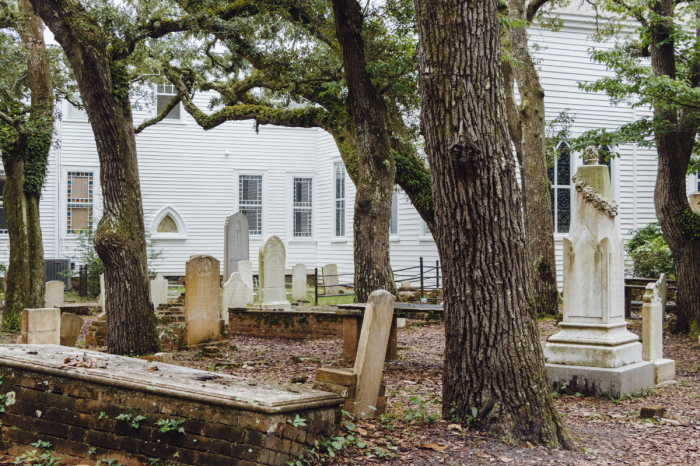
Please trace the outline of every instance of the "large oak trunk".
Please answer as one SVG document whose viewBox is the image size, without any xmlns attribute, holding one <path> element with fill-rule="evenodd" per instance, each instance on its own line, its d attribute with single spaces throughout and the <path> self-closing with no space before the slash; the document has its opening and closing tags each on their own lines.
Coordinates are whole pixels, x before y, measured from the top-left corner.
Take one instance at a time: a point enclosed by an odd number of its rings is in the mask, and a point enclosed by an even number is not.
<svg viewBox="0 0 700 466">
<path fill-rule="evenodd" d="M 471 1 L 415 0 L 419 38 L 419 68 L 422 103 L 421 124 L 431 170 L 436 223 L 435 238 L 443 265 L 446 347 L 443 377 L 443 416 L 458 415 L 465 419 L 476 407 L 478 423 L 492 433 L 506 439 L 522 439 L 570 448 L 573 443 L 556 410 L 549 390 L 530 287 L 530 269 L 527 264 L 521 216 L 521 199 L 515 176 L 515 166 L 506 120 L 496 0 Z"/>
<path fill-rule="evenodd" d="M 104 32 L 80 3 L 67 0 L 31 0 L 68 56 L 95 136 L 100 163 L 100 179 L 103 197 L 103 214 L 95 233 L 95 248 L 105 267 L 105 304 L 107 316 L 107 352 L 114 354 L 146 354 L 158 351 L 159 347 L 154 310 L 150 297 L 145 235 L 134 131 L 129 96 L 129 82 L 126 67 L 123 63 L 111 61 Z"/>
<path fill-rule="evenodd" d="M 372 292 L 381 288 L 398 296 L 391 269 L 389 251 L 389 230 L 392 195 L 396 170 L 387 125 L 387 111 L 379 92 L 372 83 L 367 70 L 361 33 L 363 17 L 357 0 L 333 0 L 333 6 L 338 40 L 341 46 L 353 127 L 357 146 L 358 174 L 356 189 L 353 229 L 354 233 L 355 302 L 366 302 Z"/>
</svg>

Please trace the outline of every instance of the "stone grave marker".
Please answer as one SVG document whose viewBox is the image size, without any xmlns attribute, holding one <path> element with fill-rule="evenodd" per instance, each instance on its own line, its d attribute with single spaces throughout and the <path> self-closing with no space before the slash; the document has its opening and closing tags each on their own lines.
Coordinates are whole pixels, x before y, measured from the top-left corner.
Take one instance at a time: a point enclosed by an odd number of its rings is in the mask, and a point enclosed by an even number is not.
<svg viewBox="0 0 700 466">
<path fill-rule="evenodd" d="M 248 304 L 254 304 L 254 291 L 252 266 L 252 262 L 248 260 L 238 262 L 238 271 L 241 275 L 241 277 L 248 287 L 247 294 L 248 292 L 247 301 Z"/>
<path fill-rule="evenodd" d="M 84 321 L 81 317 L 68 313 L 64 313 L 61 315 L 60 326 L 60 342 L 61 346 L 75 347 L 81 331 Z"/>
<path fill-rule="evenodd" d="M 280 238 L 273 235 L 262 242 L 259 252 L 260 282 L 259 291 L 262 308 L 291 310 L 291 303 L 287 300 L 285 284 L 285 271 L 286 253 L 285 248 Z"/>
<path fill-rule="evenodd" d="M 249 224 L 246 215 L 240 212 L 236 213 L 226 218 L 224 229 L 225 230 L 224 247 L 224 277 L 230 277 L 231 273 L 239 271 L 237 265 L 240 261 L 249 260 Z"/>
<path fill-rule="evenodd" d="M 229 308 L 243 308 L 247 307 L 248 295 L 248 285 L 244 282 L 240 273 L 234 271 L 229 279 L 223 286 L 222 305 L 222 318 L 228 326 L 229 320 Z"/>
<path fill-rule="evenodd" d="M 61 341 L 60 327 L 61 323 L 61 312 L 59 308 L 42 308 L 40 309 L 24 309 L 22 312 L 22 327 L 21 342 L 25 344 L 47 344 L 60 345 Z"/>
<path fill-rule="evenodd" d="M 700 213 L 700 191 L 694 193 L 692 193 L 689 198 L 689 203 L 692 211 L 699 213 Z"/>
<path fill-rule="evenodd" d="M 160 273 L 155 278 L 150 281 L 151 299 L 156 311 L 161 304 L 167 304 L 168 284 L 168 280 L 164 278 Z"/>
<path fill-rule="evenodd" d="M 337 266 L 336 264 L 329 264 L 322 267 L 322 271 L 324 290 L 324 294 L 328 295 L 332 295 L 339 294 L 340 290 L 340 286 L 335 286 L 325 287 L 328 285 L 339 285 L 339 280 Z"/>
<path fill-rule="evenodd" d="M 219 339 L 220 333 L 220 316 L 219 303 L 220 263 L 215 257 L 204 255 L 195 255 L 187 261 L 186 266 L 185 319 L 187 323 L 187 344 L 191 346 L 200 343 Z"/>
<path fill-rule="evenodd" d="M 103 312 L 106 311 L 105 306 L 105 298 L 106 296 L 105 291 L 105 287 L 104 274 L 100 274 L 100 299 L 99 303 L 101 308 Z"/>
<path fill-rule="evenodd" d="M 63 281 L 50 281 L 46 283 L 45 296 L 45 308 L 53 308 L 62 305 L 64 301 L 64 289 L 65 285 Z"/>
<path fill-rule="evenodd" d="M 665 318 L 666 311 L 668 295 L 668 288 L 667 281 L 665 273 L 662 273 L 658 281 L 657 280 L 662 307 L 662 322 Z"/>
<path fill-rule="evenodd" d="M 305 301 L 307 298 L 307 270 L 305 264 L 297 264 L 293 267 L 292 284 L 292 296 L 294 301 Z"/>
<path fill-rule="evenodd" d="M 663 359 L 663 343 L 664 305 L 663 289 L 666 285 L 665 276 L 663 276 L 656 282 L 647 284 L 642 309 L 642 331 L 643 361 L 654 362 L 655 384 L 673 381 L 675 378 L 675 360 Z"/>
</svg>

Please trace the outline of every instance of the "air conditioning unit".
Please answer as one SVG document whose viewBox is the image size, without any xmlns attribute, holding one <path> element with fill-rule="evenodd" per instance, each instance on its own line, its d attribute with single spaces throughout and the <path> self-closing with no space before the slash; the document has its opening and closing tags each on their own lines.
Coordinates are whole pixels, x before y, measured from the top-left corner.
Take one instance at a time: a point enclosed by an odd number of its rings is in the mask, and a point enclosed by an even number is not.
<svg viewBox="0 0 700 466">
<path fill-rule="evenodd" d="M 71 259 L 45 259 L 45 269 L 44 274 L 45 282 L 58 280 L 64 282 L 66 291 L 71 290 L 71 282 L 70 275 L 67 271 L 71 270 Z"/>
</svg>

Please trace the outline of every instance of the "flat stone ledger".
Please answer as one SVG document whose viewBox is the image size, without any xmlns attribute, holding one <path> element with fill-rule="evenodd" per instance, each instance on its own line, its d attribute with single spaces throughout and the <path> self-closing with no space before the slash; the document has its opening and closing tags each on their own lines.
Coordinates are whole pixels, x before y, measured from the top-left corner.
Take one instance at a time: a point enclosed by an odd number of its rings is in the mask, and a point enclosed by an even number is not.
<svg viewBox="0 0 700 466">
<path fill-rule="evenodd" d="M 56 345 L 60 344 L 61 336 L 60 327 L 61 329 L 61 310 L 58 308 L 43 308 L 39 309 L 24 309 L 22 312 L 22 325 L 21 342 L 25 344 L 49 344 Z"/>
<path fill-rule="evenodd" d="M 64 291 L 65 285 L 63 281 L 48 281 L 45 286 L 45 308 L 52 308 L 63 305 L 64 300 Z"/>
<path fill-rule="evenodd" d="M 220 339 L 220 315 L 219 303 L 220 281 L 220 262 L 213 257 L 204 255 L 196 255 L 186 262 L 185 318 L 187 325 L 187 344 L 191 346 L 204 342 Z"/>
<path fill-rule="evenodd" d="M 271 236 L 261 243 L 259 254 L 259 266 L 261 303 L 260 307 L 264 309 L 274 309 L 291 310 L 291 303 L 287 300 L 285 284 L 285 274 L 286 252 L 284 245 L 280 238 L 276 236 Z"/>
<path fill-rule="evenodd" d="M 97 456 L 113 458 L 128 466 L 148 464 L 147 458 L 160 458 L 165 463 L 209 466 L 225 464 L 280 465 L 297 458 L 305 448 L 313 448 L 316 438 L 333 436 L 341 416 L 340 407 L 344 400 L 338 395 L 293 385 L 283 385 L 197 370 L 179 366 L 53 345 L 0 345 L 0 372 L 3 382 L 0 391 L 3 395 L 14 391 L 16 403 L 7 405 L 2 421 L 2 437 L 12 456 L 26 451 L 31 443 L 42 440 L 51 444 L 51 451 L 69 464 L 79 464 Z M 180 421 L 185 433 L 161 432 L 157 422 L 171 420 Z M 114 418 L 123 414 L 145 417 L 136 427 Z M 304 426 L 288 423 L 298 416 L 306 421 Z"/>
<path fill-rule="evenodd" d="M 228 330 L 230 335 L 243 335 L 261 337 L 287 338 L 301 340 L 310 339 L 314 340 L 343 335 L 343 313 L 330 311 L 302 311 L 294 309 L 290 311 L 280 312 L 240 308 L 233 308 L 228 310 L 229 318 Z"/>
<path fill-rule="evenodd" d="M 228 217 L 225 222 L 224 229 L 224 256 L 225 260 L 224 265 L 224 277 L 230 277 L 231 274 L 239 271 L 237 266 L 240 261 L 249 260 L 249 223 L 246 215 L 240 212 L 236 213 Z"/>
</svg>

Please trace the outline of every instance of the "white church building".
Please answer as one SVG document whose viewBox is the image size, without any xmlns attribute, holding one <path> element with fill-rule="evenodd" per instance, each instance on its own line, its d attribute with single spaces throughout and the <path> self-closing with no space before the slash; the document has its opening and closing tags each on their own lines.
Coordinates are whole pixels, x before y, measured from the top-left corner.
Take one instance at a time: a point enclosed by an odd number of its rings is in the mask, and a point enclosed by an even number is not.
<svg viewBox="0 0 700 466">
<path fill-rule="evenodd" d="M 302 262 L 310 269 L 336 262 L 340 274 L 353 271 L 353 212 L 355 191 L 332 137 L 323 130 L 262 126 L 256 132 L 252 121 L 229 122 L 205 133 L 181 106 L 164 121 L 143 131 L 136 139 L 146 227 L 164 256 L 151 267 L 165 276 L 184 276 L 186 261 L 194 254 L 209 254 L 224 262 L 224 219 L 239 210 L 245 212 L 250 222 L 250 256 L 257 274 L 258 250 L 263 237 L 275 234 L 283 240 L 287 251 L 287 268 Z M 89 218 L 100 218 L 102 205 L 99 181 L 99 161 L 91 127 L 85 115 L 65 102 L 62 109 L 63 117 L 57 124 L 58 145 L 50 152 L 49 167 L 40 206 L 45 258 L 76 258 L 77 230 L 90 227 Z M 587 93 L 579 89 L 578 82 L 598 79 L 609 74 L 603 66 L 590 61 L 588 49 L 606 47 L 589 39 L 595 25 L 592 16 L 572 10 L 561 15 L 565 25 L 559 33 L 531 28 L 531 41 L 541 47 L 534 53 L 540 61 L 540 77 L 546 93 L 546 108 L 548 120 L 567 108 L 574 118 L 573 136 L 601 126 L 611 130 L 640 117 L 641 111 L 624 105 L 612 106 L 605 95 Z M 617 148 L 622 157 L 611 161 L 612 188 L 619 207 L 618 221 L 623 235 L 656 220 L 653 196 L 657 166 L 655 151 L 628 145 Z M 406 196 L 400 191 L 394 195 L 390 236 L 391 261 L 395 269 L 417 266 L 421 256 L 429 266 L 439 259 L 432 236 Z M 571 177 L 582 162 L 577 153 L 561 159 L 550 172 L 554 195 L 555 241 L 557 252 L 558 277 L 561 284 L 561 243 L 567 233 L 572 185 Z M 150 118 L 172 97 L 171 88 L 159 86 L 157 104 L 148 111 L 134 111 L 135 126 Z M 0 218 L 0 262 L 8 263 L 8 238 L 3 212 Z M 209 95 L 198 94 L 195 101 L 202 109 L 208 105 Z M 698 190 L 698 177 L 690 176 L 687 193 Z"/>
</svg>

